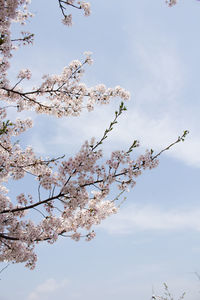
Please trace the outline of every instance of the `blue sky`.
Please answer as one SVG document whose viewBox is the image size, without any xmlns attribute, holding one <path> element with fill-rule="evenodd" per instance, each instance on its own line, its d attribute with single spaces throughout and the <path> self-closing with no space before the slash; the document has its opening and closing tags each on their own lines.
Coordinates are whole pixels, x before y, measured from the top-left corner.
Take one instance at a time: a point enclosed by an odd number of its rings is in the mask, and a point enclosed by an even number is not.
<svg viewBox="0 0 200 300">
<path fill-rule="evenodd" d="M 10 300 L 15 297 L 22 300 L 69 299 L 108 300 L 150 299 L 153 287 L 157 294 L 162 293 L 162 283 L 167 282 L 172 292 L 178 297 L 185 290 L 187 300 L 199 300 L 200 283 L 193 272 L 200 272 L 199 258 L 200 252 L 200 216 L 199 193 L 200 144 L 199 99 L 200 95 L 199 74 L 200 66 L 199 53 L 200 3 L 194 0 L 188 1 L 180 0 L 177 6 L 169 9 L 162 0 L 91 1 L 92 15 L 86 19 L 77 11 L 73 11 L 73 28 L 67 28 L 61 24 L 61 15 L 56 0 L 33 0 L 31 8 L 35 15 L 26 28 L 36 35 L 34 46 L 20 50 L 15 54 L 9 76 L 13 79 L 19 69 L 30 67 L 33 73 L 33 83 L 37 84 L 44 73 L 60 73 L 63 67 L 74 59 L 82 59 L 84 51 L 93 51 L 94 64 L 88 68 L 83 81 L 92 86 L 102 82 L 111 87 L 119 84 L 130 91 L 132 96 L 127 105 L 128 110 L 121 118 L 119 123 L 104 145 L 105 157 L 114 149 L 126 149 L 135 138 L 141 141 L 141 152 L 149 147 L 157 151 L 172 142 L 186 129 L 191 132 L 187 139 L 162 156 L 158 168 L 143 174 L 138 180 L 136 187 L 126 195 L 127 199 L 119 213 L 104 222 L 97 229 L 97 238 L 89 243 L 82 241 L 78 243 L 68 240 L 61 240 L 53 246 L 43 244 L 37 248 L 38 264 L 34 271 L 29 271 L 21 265 L 10 265 L 1 275 L 1 291 L 0 300 Z M 108 106 L 97 107 L 94 112 L 82 114 L 80 118 L 57 119 L 26 113 L 34 119 L 35 127 L 25 135 L 25 144 L 31 144 L 39 154 L 46 155 L 65 154 L 69 156 L 79 150 L 80 144 L 92 136 L 101 137 L 120 102 L 116 100 Z M 29 182 L 28 190 L 33 189 Z M 21 186 L 16 188 L 16 192 L 20 191 Z"/>
</svg>

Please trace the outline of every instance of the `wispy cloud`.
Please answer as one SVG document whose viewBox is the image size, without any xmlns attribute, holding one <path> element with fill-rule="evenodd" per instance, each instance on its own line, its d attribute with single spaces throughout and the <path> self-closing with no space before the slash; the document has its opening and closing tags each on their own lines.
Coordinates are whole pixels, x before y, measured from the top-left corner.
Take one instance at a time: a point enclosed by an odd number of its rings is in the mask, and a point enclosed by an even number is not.
<svg viewBox="0 0 200 300">
<path fill-rule="evenodd" d="M 30 293 L 28 297 L 28 300 L 41 300 L 48 299 L 50 295 L 56 291 L 57 291 L 66 287 L 69 283 L 68 279 L 63 279 L 63 280 L 59 282 L 52 278 L 48 279 L 44 282 L 36 287 L 35 290 Z"/>
<path fill-rule="evenodd" d="M 158 207 L 150 206 L 136 206 L 136 205 L 128 208 L 122 209 L 119 214 L 110 218 L 102 223 L 101 228 L 107 231 L 111 234 L 132 234 L 139 231 L 168 231 L 193 230 L 200 231 L 200 209 L 178 210 L 163 210 Z"/>
</svg>

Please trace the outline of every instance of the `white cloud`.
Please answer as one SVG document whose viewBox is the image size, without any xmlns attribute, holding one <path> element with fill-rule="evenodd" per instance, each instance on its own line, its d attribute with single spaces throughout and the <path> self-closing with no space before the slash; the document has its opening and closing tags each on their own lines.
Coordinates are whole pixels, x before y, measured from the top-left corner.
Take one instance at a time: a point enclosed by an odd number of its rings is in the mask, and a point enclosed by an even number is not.
<svg viewBox="0 0 200 300">
<path fill-rule="evenodd" d="M 66 287 L 69 283 L 68 279 L 63 279 L 63 280 L 59 282 L 52 278 L 51 278 L 49 279 L 48 279 L 44 282 L 36 287 L 34 291 L 29 294 L 28 299 L 29 300 L 41 300 L 48 299 L 49 295 L 61 289 Z"/>
<path fill-rule="evenodd" d="M 164 231 L 194 230 L 200 231 L 200 208 L 195 209 L 179 210 L 170 210 L 166 211 L 157 207 L 151 206 L 139 206 L 135 205 L 121 210 L 120 213 L 106 220 L 101 224 L 101 228 L 107 231 L 111 234 L 131 234 L 135 232 L 142 231 L 151 231 L 166 230 Z"/>
</svg>

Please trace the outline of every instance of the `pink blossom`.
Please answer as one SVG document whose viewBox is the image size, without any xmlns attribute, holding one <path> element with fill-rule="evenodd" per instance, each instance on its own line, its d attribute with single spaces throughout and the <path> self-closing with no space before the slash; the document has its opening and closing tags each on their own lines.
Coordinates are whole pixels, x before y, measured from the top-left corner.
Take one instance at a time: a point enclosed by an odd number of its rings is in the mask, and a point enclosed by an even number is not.
<svg viewBox="0 0 200 300">
<path fill-rule="evenodd" d="M 90 142 L 86 141 L 74 157 L 45 158 L 37 156 L 31 146 L 22 147 L 18 141 L 18 135 L 23 140 L 22 134 L 33 126 L 32 120 L 18 118 L 12 122 L 7 119 L 7 108 L 0 107 L 0 261 L 10 261 L 16 263 L 25 263 L 30 269 L 34 269 L 37 259 L 35 252 L 35 246 L 42 242 L 55 243 L 60 236 L 66 236 L 76 241 L 84 236 L 88 242 L 95 237 L 95 233 L 92 229 L 93 225 L 98 225 L 105 219 L 118 211 L 118 196 L 114 199 L 108 198 L 112 185 L 118 188 L 120 194 L 135 186 L 136 179 L 144 170 L 155 168 L 158 164 L 157 156 L 152 156 L 152 151 L 148 151 L 144 154 L 137 157 L 131 153 L 134 148 L 138 146 L 138 142 L 132 145 L 129 150 L 119 151 L 114 151 L 110 154 L 110 158 L 105 161 L 100 146 L 124 109 L 123 101 L 114 119 L 99 142 L 92 138 Z M 119 86 L 113 88 L 107 87 L 103 84 L 99 84 L 93 87 L 89 87 L 81 82 L 86 65 L 91 65 L 93 61 L 90 52 L 86 52 L 84 61 L 74 60 L 65 67 L 59 75 L 44 75 L 39 85 L 27 91 L 22 86 L 24 79 L 31 80 L 31 72 L 28 68 L 21 70 L 17 76 L 17 81 L 15 85 L 11 84 L 7 74 L 16 40 L 12 40 L 10 28 L 12 22 L 18 22 L 24 24 L 28 18 L 33 16 L 28 10 L 29 0 L 20 0 L 6 1 L 0 0 L 0 26 L 1 30 L 0 57 L 0 98 L 2 102 L 15 107 L 18 114 L 22 111 L 29 110 L 41 114 L 53 115 L 57 117 L 79 116 L 85 108 L 91 112 L 97 104 L 105 105 L 117 97 L 126 102 L 130 97 L 129 92 Z M 4 183 L 10 180 L 19 180 L 25 177 L 27 174 L 37 186 L 37 192 L 32 195 L 24 189 L 16 198 L 11 200 Z M 59 1 L 61 11 L 64 17 L 63 24 L 72 26 L 72 14 L 65 14 L 64 5 L 83 10 L 85 16 L 90 15 L 90 4 L 83 1 L 67 0 L 64 4 Z M 23 39 L 17 39 L 20 47 L 32 43 L 33 35 L 22 31 Z M 35 212 L 39 215 L 39 219 L 34 217 Z M 176 143 L 183 139 L 184 135 L 175 142 Z M 172 0 L 167 4 L 172 5 Z"/>
</svg>

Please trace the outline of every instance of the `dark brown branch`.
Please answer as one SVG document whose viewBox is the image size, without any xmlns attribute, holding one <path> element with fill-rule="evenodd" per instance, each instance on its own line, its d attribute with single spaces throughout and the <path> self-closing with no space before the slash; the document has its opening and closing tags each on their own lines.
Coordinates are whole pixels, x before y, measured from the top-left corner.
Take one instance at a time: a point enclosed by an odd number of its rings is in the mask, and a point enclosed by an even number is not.
<svg viewBox="0 0 200 300">
<path fill-rule="evenodd" d="M 17 241 L 20 239 L 18 238 L 9 236 L 2 233 L 0 233 L 0 240 L 2 238 L 8 240 L 13 240 Z"/>
<path fill-rule="evenodd" d="M 26 210 L 31 209 L 38 206 L 49 202 L 50 201 L 57 199 L 59 197 L 64 196 L 63 194 L 59 194 L 53 197 L 49 198 L 48 198 L 42 201 L 40 201 L 36 203 L 32 204 L 28 206 L 23 207 L 19 207 L 12 209 L 7 209 L 0 212 L 0 214 L 9 213 L 13 213 L 21 211 L 25 211 Z"/>
<path fill-rule="evenodd" d="M 64 17 L 66 17 L 65 10 L 66 8 L 63 4 L 71 6 L 74 8 L 79 9 L 81 9 L 81 6 L 77 6 L 73 4 L 69 3 L 67 2 L 69 1 L 58 0 L 59 4 L 59 6 Z"/>
</svg>

